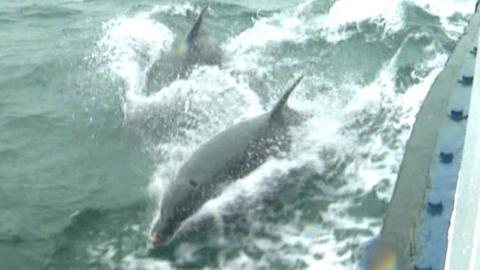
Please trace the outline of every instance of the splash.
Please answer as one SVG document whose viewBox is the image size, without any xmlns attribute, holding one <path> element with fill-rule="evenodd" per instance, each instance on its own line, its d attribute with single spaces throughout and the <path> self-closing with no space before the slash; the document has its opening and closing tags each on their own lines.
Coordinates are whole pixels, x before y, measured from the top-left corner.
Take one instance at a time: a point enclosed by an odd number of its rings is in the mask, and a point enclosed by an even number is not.
<svg viewBox="0 0 480 270">
<path fill-rule="evenodd" d="M 410 45 L 423 37 L 417 33 L 405 36 L 398 34 L 404 30 L 405 1 L 368 1 L 338 0 L 321 14 L 310 13 L 319 1 L 308 0 L 294 7 L 257 20 L 251 27 L 226 41 L 223 46 L 229 57 L 222 67 L 197 66 L 188 78 L 178 80 L 149 96 L 142 93 L 146 70 L 153 61 L 169 50 L 176 36 L 169 28 L 151 18 L 153 13 L 173 13 L 180 16 L 199 12 L 200 8 L 189 4 L 176 4 L 165 6 L 156 6 L 150 11 L 111 20 L 104 25 L 105 36 L 98 43 L 99 53 L 111 75 L 123 84 L 120 91 L 124 101 L 124 113 L 128 121 L 140 121 L 158 110 L 155 120 L 161 122 L 161 135 L 155 136 L 152 152 L 158 162 L 149 191 L 160 204 L 164 192 L 182 164 L 202 143 L 231 125 L 268 111 L 281 93 L 279 80 L 271 79 L 277 72 L 278 60 L 265 53 L 286 44 L 299 51 L 309 42 L 327 41 L 328 45 L 349 42 L 353 35 L 362 31 L 361 24 L 375 25 L 377 32 L 369 34 L 377 41 L 391 42 L 390 36 L 401 37 L 403 41 L 390 58 L 386 59 L 372 81 L 354 79 L 344 82 L 333 81 L 318 73 L 307 74 L 305 80 L 289 101 L 289 105 L 309 117 L 300 127 L 291 130 L 294 142 L 291 151 L 283 157 L 270 159 L 255 171 L 232 184 L 220 196 L 209 201 L 188 223 L 209 215 L 221 215 L 242 198 L 252 201 L 260 199 L 274 187 L 290 186 L 291 171 L 312 172 L 317 180 L 299 179 L 295 186 L 307 185 L 313 194 L 308 197 L 312 214 L 303 213 L 293 205 L 285 210 L 293 213 L 285 221 L 279 222 L 253 220 L 251 230 L 268 230 L 271 237 L 256 236 L 248 239 L 262 256 L 255 258 L 248 251 L 248 247 L 240 248 L 232 258 L 221 252 L 218 259 L 218 269 L 236 269 L 262 267 L 272 268 L 277 259 L 285 263 L 301 262 L 299 268 L 314 269 L 353 269 L 360 251 L 359 246 L 380 231 L 382 212 L 365 215 L 355 214 L 366 208 L 365 204 L 384 205 L 390 196 L 400 165 L 405 145 L 421 103 L 447 58 L 446 54 L 434 40 L 418 51 L 422 58 L 414 60 L 409 75 L 413 82 L 400 91 L 396 82 L 404 53 Z M 442 27 L 457 34 L 461 31 L 448 18 L 457 12 L 467 12 L 463 5 L 452 0 L 441 4 L 420 0 L 413 3 L 441 17 Z M 175 262 L 141 258 L 132 255 L 113 262 L 115 255 L 105 259 L 109 262 L 127 269 L 175 269 Z M 174 256 L 177 261 L 194 261 L 196 252 L 202 248 L 186 242 Z M 287 74 L 296 74 L 298 67 L 295 62 L 307 61 L 309 56 L 299 59 L 292 58 L 285 62 Z M 265 87 L 251 87 L 254 81 L 267 82 Z M 319 91 L 318 82 L 326 84 L 329 91 Z M 221 239 L 227 236 L 219 236 L 219 246 L 228 247 Z M 201 269 L 214 269 L 207 265 Z M 145 127 L 145 133 L 152 128 Z"/>
<path fill-rule="evenodd" d="M 141 91 L 145 82 L 145 73 L 154 60 L 170 49 L 173 43 L 175 36 L 167 27 L 153 20 L 149 17 L 153 12 L 143 12 L 132 18 L 124 17 L 114 19 L 103 24 L 105 35 L 97 44 L 99 51 L 95 57 L 100 58 L 98 61 L 105 62 L 107 71 L 114 76 L 115 79 L 120 79 L 125 86 L 124 95 L 124 110 L 125 118 L 144 103 L 145 97 Z"/>
</svg>

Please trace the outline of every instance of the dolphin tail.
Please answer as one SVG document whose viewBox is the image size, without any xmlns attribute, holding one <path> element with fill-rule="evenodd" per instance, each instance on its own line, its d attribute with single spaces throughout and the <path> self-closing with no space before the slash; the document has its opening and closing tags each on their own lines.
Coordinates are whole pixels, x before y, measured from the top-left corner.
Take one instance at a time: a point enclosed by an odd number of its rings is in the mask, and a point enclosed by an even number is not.
<svg viewBox="0 0 480 270">
<path fill-rule="evenodd" d="M 299 76 L 294 82 L 285 92 L 282 97 L 275 106 L 272 111 L 269 117 L 273 120 L 278 120 L 282 118 L 282 111 L 285 106 L 288 99 L 290 95 L 303 78 L 305 76 L 303 75 Z"/>
<path fill-rule="evenodd" d="M 192 28 L 187 36 L 187 40 L 186 38 L 187 44 L 192 44 L 196 38 L 199 34 L 201 26 L 203 19 L 203 17 L 206 12 L 208 8 L 208 6 L 207 6 L 203 8 L 200 14 Z"/>
</svg>

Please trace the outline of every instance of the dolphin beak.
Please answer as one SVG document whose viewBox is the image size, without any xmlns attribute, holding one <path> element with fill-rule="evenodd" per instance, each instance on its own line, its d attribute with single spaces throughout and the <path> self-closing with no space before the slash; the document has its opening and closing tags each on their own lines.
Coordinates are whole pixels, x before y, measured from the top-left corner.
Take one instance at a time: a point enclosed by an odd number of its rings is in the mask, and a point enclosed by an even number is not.
<svg viewBox="0 0 480 270">
<path fill-rule="evenodd" d="M 151 232 L 148 238 L 148 242 L 154 246 L 158 244 L 161 240 L 161 235 L 157 232 Z"/>
</svg>

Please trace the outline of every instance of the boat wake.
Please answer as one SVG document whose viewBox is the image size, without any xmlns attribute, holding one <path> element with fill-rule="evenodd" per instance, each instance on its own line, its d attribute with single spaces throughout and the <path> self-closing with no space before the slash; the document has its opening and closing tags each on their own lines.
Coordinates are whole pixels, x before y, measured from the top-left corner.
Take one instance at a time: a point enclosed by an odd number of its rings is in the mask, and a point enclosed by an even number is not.
<svg viewBox="0 0 480 270">
<path fill-rule="evenodd" d="M 187 78 L 178 79 L 153 93 L 145 93 L 146 73 L 153 62 L 169 51 L 180 32 L 166 25 L 174 18 L 191 21 L 199 14 L 201 7 L 193 4 L 176 4 L 147 7 L 142 11 L 112 19 L 103 25 L 103 34 L 92 57 L 99 66 L 99 70 L 118 85 L 113 94 L 121 97 L 125 126 L 132 129 L 145 139 L 146 147 L 157 162 L 148 191 L 160 205 L 166 186 L 172 181 L 181 165 L 200 145 L 230 125 L 268 111 L 294 76 L 303 73 L 305 78 L 290 100 L 288 105 L 308 117 L 302 125 L 291 130 L 294 142 L 291 151 L 279 158 L 271 158 L 255 171 L 232 184 L 218 197 L 208 202 L 188 222 L 195 223 L 203 219 L 213 220 L 214 228 L 203 241 L 195 241 L 195 231 L 186 239 L 168 251 L 168 256 L 152 257 L 138 256 L 137 251 L 125 256 L 115 256 L 117 250 L 112 250 L 106 265 L 111 268 L 140 269 L 175 269 L 185 267 L 204 269 L 288 269 L 292 268 L 325 269 L 353 269 L 358 261 L 362 244 L 379 232 L 384 212 L 400 166 L 405 145 L 420 105 L 435 77 L 439 73 L 449 54 L 448 46 L 460 35 L 470 8 L 461 1 L 450 0 L 445 3 L 424 0 L 395 2 L 340 0 L 326 4 L 321 1 L 308 0 L 294 7 L 256 18 L 222 42 L 227 58 L 221 67 L 197 66 Z M 212 4 L 209 21 L 221 20 L 222 11 L 233 10 L 239 6 Z M 424 13 L 422 19 L 436 26 L 429 29 L 413 18 Z M 213 25 L 228 34 L 229 25 Z M 153 211 L 151 222 L 159 217 Z M 239 15 L 233 22 L 245 19 Z"/>
</svg>

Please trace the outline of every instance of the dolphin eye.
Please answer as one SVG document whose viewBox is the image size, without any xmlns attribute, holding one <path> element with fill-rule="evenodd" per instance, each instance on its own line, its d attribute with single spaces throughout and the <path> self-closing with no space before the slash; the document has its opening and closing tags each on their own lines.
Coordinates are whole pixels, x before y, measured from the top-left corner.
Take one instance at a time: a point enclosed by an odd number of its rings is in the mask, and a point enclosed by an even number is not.
<svg viewBox="0 0 480 270">
<path fill-rule="evenodd" d="M 198 185 L 198 184 L 194 179 L 190 179 L 189 182 L 189 184 L 193 187 L 197 187 Z"/>
</svg>

